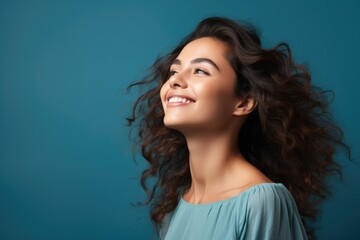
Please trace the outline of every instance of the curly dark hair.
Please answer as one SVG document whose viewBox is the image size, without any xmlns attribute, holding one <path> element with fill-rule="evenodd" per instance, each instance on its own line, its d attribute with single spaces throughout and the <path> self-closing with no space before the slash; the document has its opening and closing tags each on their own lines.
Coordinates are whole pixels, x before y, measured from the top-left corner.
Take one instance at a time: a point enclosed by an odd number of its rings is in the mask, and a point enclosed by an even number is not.
<svg viewBox="0 0 360 240">
<path fill-rule="evenodd" d="M 130 85 L 129 89 L 134 86 L 146 86 L 148 90 L 138 98 L 133 107 L 132 114 L 128 119 L 129 125 L 135 127 L 138 132 L 138 145 L 144 158 L 148 161 L 149 165 L 141 174 L 141 184 L 148 196 L 144 204 L 151 204 L 151 218 L 156 227 L 160 225 L 165 215 L 175 209 L 179 200 L 179 194 L 190 187 L 191 179 L 189 164 L 189 154 L 185 138 L 180 132 L 166 127 L 163 122 L 164 113 L 159 94 L 162 86 L 168 79 L 170 66 L 188 42 L 204 37 L 211 37 L 226 43 L 230 49 L 227 59 L 236 73 L 237 79 L 235 89 L 237 96 L 251 96 L 258 102 L 257 108 L 249 114 L 239 133 L 238 148 L 247 160 L 273 181 L 284 184 L 293 196 L 309 237 L 316 238 L 314 229 L 308 223 L 314 222 L 319 214 L 319 204 L 330 195 L 330 188 L 327 183 L 328 176 L 341 174 L 341 166 L 333 159 L 339 146 L 343 148 L 350 159 L 350 148 L 344 143 L 342 130 L 336 125 L 328 108 L 330 101 L 328 93 L 333 93 L 311 85 L 311 77 L 306 67 L 294 63 L 288 43 L 281 43 L 270 49 L 263 49 L 258 35 L 253 25 L 219 17 L 212 17 L 202 20 L 194 31 L 184 38 L 172 52 L 156 60 L 151 69 L 151 73 L 141 81 Z M 156 179 L 150 184 L 148 179 Z"/>
</svg>

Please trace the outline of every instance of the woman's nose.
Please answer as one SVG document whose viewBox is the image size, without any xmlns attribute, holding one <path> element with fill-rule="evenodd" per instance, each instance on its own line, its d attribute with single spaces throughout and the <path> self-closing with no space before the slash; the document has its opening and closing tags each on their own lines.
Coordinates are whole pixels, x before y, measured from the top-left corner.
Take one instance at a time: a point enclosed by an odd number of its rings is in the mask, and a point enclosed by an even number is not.
<svg viewBox="0 0 360 240">
<path fill-rule="evenodd" d="M 179 73 L 176 74 L 170 77 L 169 81 L 171 89 L 172 88 L 185 88 L 187 87 L 187 83 L 186 80 L 185 80 L 183 75 Z"/>
</svg>

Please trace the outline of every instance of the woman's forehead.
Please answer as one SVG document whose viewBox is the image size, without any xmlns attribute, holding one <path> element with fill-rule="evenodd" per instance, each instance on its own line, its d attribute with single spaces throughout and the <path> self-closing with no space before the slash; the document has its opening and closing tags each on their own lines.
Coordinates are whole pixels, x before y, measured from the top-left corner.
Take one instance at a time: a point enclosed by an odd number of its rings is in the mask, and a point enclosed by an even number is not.
<svg viewBox="0 0 360 240">
<path fill-rule="evenodd" d="M 189 61 L 195 58 L 207 58 L 217 62 L 220 64 L 226 64 L 226 53 L 230 50 L 227 44 L 217 39 L 210 37 L 203 37 L 190 42 L 184 47 L 178 56 L 177 59 L 183 62 Z"/>
</svg>

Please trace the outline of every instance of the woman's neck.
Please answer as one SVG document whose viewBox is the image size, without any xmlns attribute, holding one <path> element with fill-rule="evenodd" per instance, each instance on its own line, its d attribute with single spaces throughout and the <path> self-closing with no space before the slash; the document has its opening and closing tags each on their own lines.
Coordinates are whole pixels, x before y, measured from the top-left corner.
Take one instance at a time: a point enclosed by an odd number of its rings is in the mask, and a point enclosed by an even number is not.
<svg viewBox="0 0 360 240">
<path fill-rule="evenodd" d="M 202 202 L 221 192 L 237 187 L 240 182 L 240 178 L 244 177 L 239 173 L 245 164 L 248 164 L 244 158 L 238 150 L 236 145 L 237 141 L 237 136 L 233 134 L 217 134 L 215 137 L 210 134 L 198 134 L 186 137 L 189 151 L 189 160 L 192 183 L 187 195 L 190 196 L 191 202 L 198 203 Z"/>
</svg>

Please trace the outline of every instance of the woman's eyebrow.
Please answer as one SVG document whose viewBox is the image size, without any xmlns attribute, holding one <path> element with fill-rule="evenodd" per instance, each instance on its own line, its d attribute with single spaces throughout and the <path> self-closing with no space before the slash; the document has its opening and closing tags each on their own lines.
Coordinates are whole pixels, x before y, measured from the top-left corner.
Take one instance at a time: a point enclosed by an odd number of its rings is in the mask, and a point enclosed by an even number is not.
<svg viewBox="0 0 360 240">
<path fill-rule="evenodd" d="M 174 59 L 172 63 L 172 65 L 181 65 L 181 61 L 178 59 Z"/>
<path fill-rule="evenodd" d="M 220 71 L 219 67 L 210 59 L 206 58 L 196 58 L 191 61 L 192 64 L 197 63 L 206 62 L 212 65 L 219 71 Z"/>
<path fill-rule="evenodd" d="M 219 67 L 210 59 L 206 58 L 196 58 L 192 60 L 191 59 L 191 64 L 197 63 L 206 62 L 212 65 L 219 71 L 220 71 Z M 172 65 L 182 65 L 181 60 L 177 59 L 174 59 L 172 63 Z"/>
</svg>

